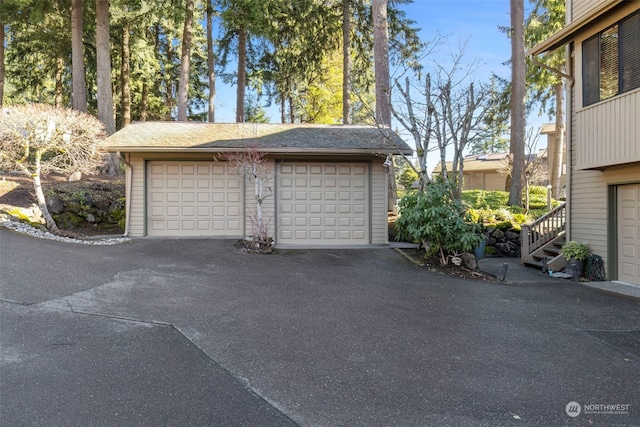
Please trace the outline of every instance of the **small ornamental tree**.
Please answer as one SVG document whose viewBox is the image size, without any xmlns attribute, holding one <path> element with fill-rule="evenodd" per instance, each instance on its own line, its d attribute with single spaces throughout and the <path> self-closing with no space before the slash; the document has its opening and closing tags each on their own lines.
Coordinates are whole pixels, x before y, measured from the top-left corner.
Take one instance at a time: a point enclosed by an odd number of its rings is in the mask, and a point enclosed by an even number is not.
<svg viewBox="0 0 640 427">
<path fill-rule="evenodd" d="M 41 182 L 41 176 L 51 172 L 67 173 L 74 172 L 95 172 L 103 163 L 104 158 L 97 145 L 105 136 L 103 125 L 97 118 L 71 109 L 57 108 L 50 105 L 35 104 L 5 107 L 0 110 L 0 169 L 19 171 L 32 179 L 38 204 L 49 230 L 58 234 L 58 228 L 48 210 Z"/>
<path fill-rule="evenodd" d="M 480 244 L 482 238 L 480 225 L 472 222 L 466 208 L 461 200 L 452 197 L 452 193 L 456 187 L 455 182 L 451 181 L 444 182 L 441 178 L 433 180 L 428 184 L 423 192 L 413 192 L 405 196 L 400 203 L 400 216 L 395 223 L 399 239 L 410 239 L 422 243 L 429 255 L 437 254 L 442 265 L 447 265 L 449 256 L 471 251 Z"/>
<path fill-rule="evenodd" d="M 273 187 L 270 185 L 273 174 L 265 163 L 265 155 L 253 147 L 244 152 L 232 153 L 224 156 L 224 159 L 229 161 L 237 173 L 243 176 L 247 176 L 253 181 L 254 185 L 255 206 L 253 210 L 249 215 L 253 230 L 253 234 L 252 238 L 254 249 L 264 251 L 272 247 L 273 243 L 273 238 L 270 234 L 269 225 L 271 218 L 265 218 L 264 205 L 264 200 L 273 195 Z"/>
</svg>

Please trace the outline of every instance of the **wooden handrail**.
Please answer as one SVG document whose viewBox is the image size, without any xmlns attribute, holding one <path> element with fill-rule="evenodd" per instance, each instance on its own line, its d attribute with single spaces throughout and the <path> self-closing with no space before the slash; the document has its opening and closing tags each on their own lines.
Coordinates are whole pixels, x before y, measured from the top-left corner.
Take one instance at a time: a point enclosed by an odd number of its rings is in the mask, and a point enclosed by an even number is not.
<svg viewBox="0 0 640 427">
<path fill-rule="evenodd" d="M 521 255 L 523 260 L 536 250 L 548 242 L 558 237 L 560 233 L 566 230 L 566 203 L 562 203 L 555 208 L 533 222 L 529 224 L 525 224 L 521 226 L 522 250 Z"/>
</svg>

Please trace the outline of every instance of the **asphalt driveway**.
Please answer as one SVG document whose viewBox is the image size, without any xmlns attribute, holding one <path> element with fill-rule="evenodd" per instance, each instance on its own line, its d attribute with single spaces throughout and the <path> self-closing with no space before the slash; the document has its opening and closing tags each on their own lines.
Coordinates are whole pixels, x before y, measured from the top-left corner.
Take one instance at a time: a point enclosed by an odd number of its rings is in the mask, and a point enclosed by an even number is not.
<svg viewBox="0 0 640 427">
<path fill-rule="evenodd" d="M 0 229 L 0 425 L 49 425 L 391 426 L 640 425 L 640 302 L 541 275 L 539 280 L 505 284 L 455 279 L 414 266 L 392 249 L 326 250 L 287 250 L 268 255 L 238 254 L 230 240 L 167 240 L 141 239 L 117 246 L 90 246 L 39 240 Z M 573 418 L 566 414 L 566 406 L 577 401 L 582 412 Z"/>
</svg>

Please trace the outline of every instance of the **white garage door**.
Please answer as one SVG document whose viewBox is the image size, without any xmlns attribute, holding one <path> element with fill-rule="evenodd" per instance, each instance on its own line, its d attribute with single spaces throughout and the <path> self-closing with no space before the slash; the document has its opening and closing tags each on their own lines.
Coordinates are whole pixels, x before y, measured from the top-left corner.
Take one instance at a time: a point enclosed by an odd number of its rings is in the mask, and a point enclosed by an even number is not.
<svg viewBox="0 0 640 427">
<path fill-rule="evenodd" d="M 624 185 L 618 187 L 618 279 L 625 282 L 636 284 L 640 284 L 640 184 Z"/>
<path fill-rule="evenodd" d="M 367 163 L 310 163 L 282 163 L 279 168 L 278 181 L 277 244 L 310 245 L 330 245 L 369 244 L 369 168 Z"/>
<path fill-rule="evenodd" d="M 241 192 L 241 177 L 233 173 L 226 162 L 190 162 L 150 161 L 147 167 L 147 235 L 152 236 L 208 236 L 219 237 L 242 236 L 243 210 Z"/>
</svg>

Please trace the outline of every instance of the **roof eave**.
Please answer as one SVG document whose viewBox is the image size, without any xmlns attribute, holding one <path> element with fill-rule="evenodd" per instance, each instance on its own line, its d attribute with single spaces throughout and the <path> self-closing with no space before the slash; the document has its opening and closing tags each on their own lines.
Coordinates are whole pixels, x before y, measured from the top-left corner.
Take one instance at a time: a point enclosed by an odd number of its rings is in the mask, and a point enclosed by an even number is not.
<svg viewBox="0 0 640 427">
<path fill-rule="evenodd" d="M 527 52 L 527 56 L 534 56 L 554 50 L 569 43 L 574 38 L 576 33 L 580 31 L 593 21 L 598 17 L 608 12 L 623 2 L 625 0 L 604 0 L 603 3 L 578 20 L 572 22 L 562 29 L 544 41 L 534 47 Z"/>
<path fill-rule="evenodd" d="M 358 149 L 313 149 L 307 148 L 303 149 L 295 148 L 259 148 L 258 146 L 257 150 L 269 154 L 293 154 L 316 155 L 326 155 L 330 154 L 335 155 L 369 155 L 381 153 L 388 154 L 396 154 L 412 155 L 414 150 L 401 150 L 392 148 Z M 122 152 L 128 152 L 179 153 L 211 153 L 234 152 L 243 151 L 244 149 L 224 147 L 202 147 L 198 148 L 190 147 L 158 147 L 120 146 L 105 147 L 106 151 L 111 153 Z"/>
</svg>

